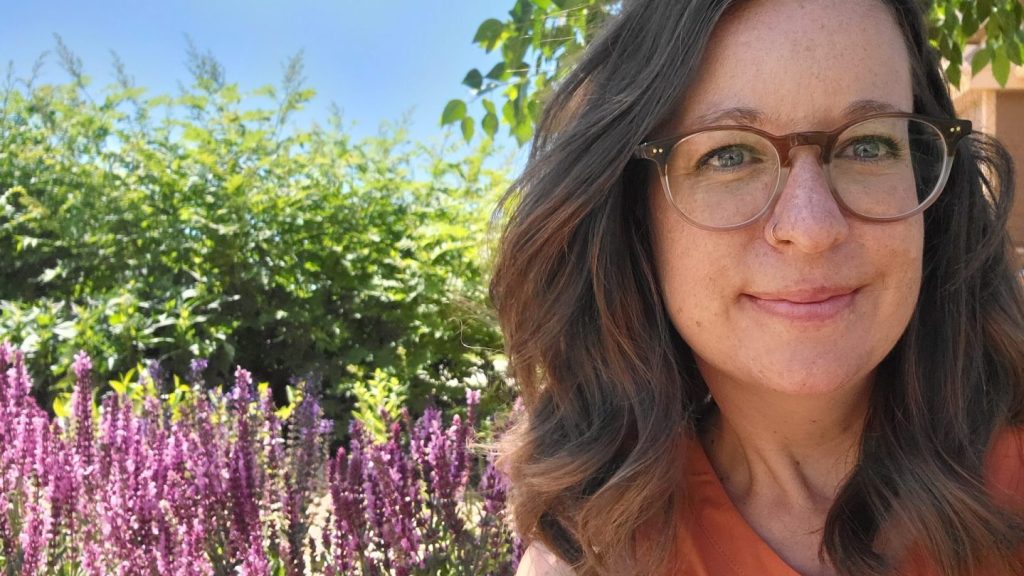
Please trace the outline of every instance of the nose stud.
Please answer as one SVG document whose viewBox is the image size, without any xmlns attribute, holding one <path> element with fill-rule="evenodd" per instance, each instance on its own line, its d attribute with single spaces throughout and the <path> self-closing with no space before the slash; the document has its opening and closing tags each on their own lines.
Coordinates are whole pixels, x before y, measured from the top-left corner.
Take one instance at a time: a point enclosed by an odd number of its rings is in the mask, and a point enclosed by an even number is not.
<svg viewBox="0 0 1024 576">
<path fill-rule="evenodd" d="M 774 221 L 771 226 L 769 233 L 772 241 L 777 244 L 781 242 L 776 235 L 776 229 L 779 221 Z"/>
</svg>

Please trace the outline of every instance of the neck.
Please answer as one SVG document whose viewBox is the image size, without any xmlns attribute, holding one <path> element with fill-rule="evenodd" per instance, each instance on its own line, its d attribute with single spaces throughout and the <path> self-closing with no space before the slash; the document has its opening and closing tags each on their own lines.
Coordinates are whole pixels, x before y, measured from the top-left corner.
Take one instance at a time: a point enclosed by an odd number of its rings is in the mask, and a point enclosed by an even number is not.
<svg viewBox="0 0 1024 576">
<path fill-rule="evenodd" d="M 824 394 L 806 396 L 787 394 L 771 390 L 742 386 L 732 381 L 716 387 L 712 379 L 707 379 L 716 406 L 708 416 L 701 437 L 707 454 L 732 498 L 741 502 L 755 501 L 804 510 L 827 510 L 838 487 L 856 462 L 870 391 L 869 380 Z"/>
</svg>

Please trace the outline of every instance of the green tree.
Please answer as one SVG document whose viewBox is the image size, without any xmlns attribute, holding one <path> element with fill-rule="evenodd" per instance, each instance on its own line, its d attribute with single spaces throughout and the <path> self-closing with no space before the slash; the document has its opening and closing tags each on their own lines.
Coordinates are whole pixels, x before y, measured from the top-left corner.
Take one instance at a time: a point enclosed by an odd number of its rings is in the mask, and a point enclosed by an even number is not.
<svg viewBox="0 0 1024 576">
<path fill-rule="evenodd" d="M 459 125 L 466 140 L 473 138 L 478 123 L 484 136 L 492 137 L 502 124 L 521 146 L 528 141 L 539 118 L 540 104 L 551 87 L 559 81 L 604 22 L 619 11 L 622 0 L 517 0 L 504 20 L 488 19 L 480 25 L 473 41 L 488 53 L 497 52 L 501 58 L 485 73 L 475 68 L 467 73 L 462 83 L 471 90 L 472 99 L 480 103 L 480 112 L 473 115 L 464 99 L 452 99 L 443 110 L 441 121 L 443 125 Z M 929 3 L 930 40 L 947 62 L 946 73 L 951 83 L 959 84 L 965 48 L 969 40 L 980 39 L 980 47 L 972 56 L 970 65 L 975 74 L 990 65 L 998 83 L 1006 85 L 1011 64 L 1024 64 L 1024 4 L 1019 0 L 936 0 Z"/>
<path fill-rule="evenodd" d="M 501 338 L 485 311 L 485 239 L 490 205 L 507 184 L 502 170 L 486 167 L 487 146 L 472 151 L 440 150 L 408 141 L 400 127 L 384 129 L 381 136 L 354 142 L 337 113 L 323 125 L 292 129 L 290 120 L 315 94 L 303 85 L 301 56 L 288 62 L 282 83 L 246 92 L 229 81 L 216 59 L 190 47 L 191 81 L 175 96 L 145 94 L 115 60 L 118 82 L 94 96 L 80 61 L 58 41 L 58 54 L 72 81 L 63 85 L 41 85 L 9 75 L 0 93 L 0 340 L 11 339 L 27 351 L 45 405 L 68 385 L 68 365 L 77 349 L 89 351 L 106 380 L 148 361 L 159 360 L 166 371 L 185 374 L 193 357 L 209 358 L 208 382 L 225 381 L 239 363 L 273 384 L 280 400 L 290 378 L 315 374 L 323 381 L 327 414 L 343 421 L 354 402 L 354 383 L 382 380 L 378 370 L 408 386 L 407 395 L 414 410 L 431 396 L 460 402 L 466 381 L 480 382 L 493 372 Z"/>
</svg>

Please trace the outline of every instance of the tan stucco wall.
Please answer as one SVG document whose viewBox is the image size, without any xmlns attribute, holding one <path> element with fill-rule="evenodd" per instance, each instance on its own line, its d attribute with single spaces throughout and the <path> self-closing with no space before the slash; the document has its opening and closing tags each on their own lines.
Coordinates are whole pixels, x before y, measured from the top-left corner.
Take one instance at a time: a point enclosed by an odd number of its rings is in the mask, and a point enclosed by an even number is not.
<svg viewBox="0 0 1024 576">
<path fill-rule="evenodd" d="M 965 59 L 962 66 L 963 76 L 959 85 L 951 89 L 958 116 L 972 121 L 974 130 L 994 136 L 1006 146 L 1014 160 L 1017 170 L 1014 205 L 1008 227 L 1024 266 L 1024 67 L 1013 65 L 1005 86 L 1000 86 L 992 74 L 991 67 L 987 67 L 975 76 L 971 74 L 970 60 L 977 46 L 973 46 L 965 50 Z"/>
<path fill-rule="evenodd" d="M 1017 175 L 1015 189 L 1015 202 L 1009 225 L 1010 233 L 1018 247 L 1024 246 L 1024 91 L 1018 90 L 994 92 L 996 113 L 994 134 L 1008 149 L 1015 162 Z"/>
<path fill-rule="evenodd" d="M 990 67 L 982 71 L 976 76 L 971 76 L 969 61 L 972 52 L 968 49 L 963 68 L 965 73 L 959 86 L 952 89 L 953 100 L 959 117 L 970 119 L 974 126 L 974 130 L 994 136 L 1009 150 L 1017 169 L 1014 206 L 1012 210 L 1008 229 L 1024 266 L 1024 67 L 1013 66 L 1006 85 L 1001 87 L 993 77 Z"/>
</svg>

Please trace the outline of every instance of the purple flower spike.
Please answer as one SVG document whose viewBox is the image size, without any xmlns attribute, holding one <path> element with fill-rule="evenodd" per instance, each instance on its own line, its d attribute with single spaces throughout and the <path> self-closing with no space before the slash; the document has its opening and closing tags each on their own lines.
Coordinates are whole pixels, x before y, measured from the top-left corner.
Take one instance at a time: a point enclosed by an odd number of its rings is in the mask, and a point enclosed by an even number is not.
<svg viewBox="0 0 1024 576">
<path fill-rule="evenodd" d="M 508 483 L 492 461 L 486 461 L 470 450 L 481 392 L 467 388 L 463 416 L 448 417 L 431 407 L 415 422 L 407 407 L 387 423 L 387 437 L 379 441 L 357 420 L 350 424 L 347 443 L 328 458 L 332 423 L 325 419 L 316 388 L 306 378 L 301 403 L 285 417 L 278 416 L 271 389 L 257 398 L 251 373 L 238 367 L 230 392 L 198 386 L 208 363 L 198 358 L 190 365 L 191 394 L 173 395 L 174 405 L 155 395 L 106 394 L 101 400 L 96 423 L 92 363 L 85 353 L 76 354 L 70 371 L 75 377 L 69 425 L 51 420 L 35 402 L 22 353 L 8 344 L 0 344 L 0 558 L 19 558 L 18 574 L 54 574 L 74 570 L 89 576 L 159 574 L 174 576 L 213 574 L 340 576 L 350 574 L 420 575 L 430 573 L 512 574 L 523 550 L 504 517 Z"/>
<path fill-rule="evenodd" d="M 92 367 L 91 358 L 84 352 L 79 352 L 75 357 L 73 367 L 76 377 L 76 382 L 72 398 L 73 426 L 75 437 L 75 468 L 81 481 L 81 477 L 91 473 L 95 457 L 94 451 L 93 408 L 91 373 Z"/>
<path fill-rule="evenodd" d="M 235 388 L 233 392 L 234 407 L 236 414 L 237 437 L 231 449 L 228 465 L 228 480 L 231 500 L 230 505 L 232 514 L 231 539 L 235 551 L 239 553 L 249 548 L 253 539 L 258 538 L 261 532 L 258 498 L 263 489 L 258 482 L 259 477 L 255 455 L 257 451 L 249 412 L 252 399 L 252 378 L 249 372 L 239 367 L 235 374 Z"/>
<path fill-rule="evenodd" d="M 252 377 L 250 372 L 240 367 L 236 367 L 235 376 L 235 387 L 233 393 L 234 400 L 247 404 L 252 401 L 254 394 L 252 388 Z"/>
<path fill-rule="evenodd" d="M 243 563 L 238 572 L 240 576 L 270 576 L 270 567 L 266 556 L 259 538 L 254 537 L 248 549 Z"/>
<path fill-rule="evenodd" d="M 152 381 L 155 387 L 160 390 L 165 380 L 165 372 L 159 361 L 154 359 L 149 362 L 146 368 L 146 372 Z"/>
<path fill-rule="evenodd" d="M 204 374 L 208 368 L 209 363 L 208 359 L 199 358 L 191 360 L 188 378 L 188 382 L 193 385 L 197 385 L 201 386 L 205 382 L 204 378 Z"/>
<path fill-rule="evenodd" d="M 508 479 L 497 467 L 494 462 L 493 458 L 489 458 L 484 471 L 481 476 L 479 489 L 484 497 L 484 509 L 486 513 L 496 516 L 501 515 L 505 507 L 507 497 L 508 485 Z"/>
<path fill-rule="evenodd" d="M 90 378 L 91 373 L 93 366 L 90 358 L 84 351 L 80 351 L 75 355 L 73 363 L 73 370 L 78 381 L 84 380 Z"/>
</svg>

